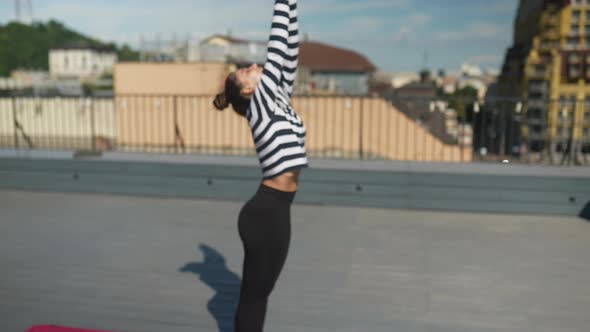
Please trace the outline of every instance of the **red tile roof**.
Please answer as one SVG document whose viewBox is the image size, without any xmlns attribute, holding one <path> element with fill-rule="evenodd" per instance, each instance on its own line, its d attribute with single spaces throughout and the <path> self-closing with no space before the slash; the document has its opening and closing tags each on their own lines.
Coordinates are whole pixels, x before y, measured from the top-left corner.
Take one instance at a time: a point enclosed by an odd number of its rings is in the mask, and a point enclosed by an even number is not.
<svg viewBox="0 0 590 332">
<path fill-rule="evenodd" d="M 317 42 L 311 42 L 307 41 L 300 44 L 300 64 L 314 71 L 337 72 L 370 72 L 376 69 L 374 65 L 364 56 L 354 51 L 336 47 Z"/>
<path fill-rule="evenodd" d="M 323 43 L 306 41 L 302 41 L 300 45 L 300 65 L 312 70 L 312 71 L 333 72 L 371 72 L 376 70 L 376 67 L 363 55 L 354 51 L 329 45 Z M 231 43 L 238 44 L 251 43 L 266 44 L 266 41 L 257 41 L 240 39 L 224 35 L 217 34 L 206 39 L 201 43 L 204 44 L 216 37 L 225 39 Z"/>
</svg>

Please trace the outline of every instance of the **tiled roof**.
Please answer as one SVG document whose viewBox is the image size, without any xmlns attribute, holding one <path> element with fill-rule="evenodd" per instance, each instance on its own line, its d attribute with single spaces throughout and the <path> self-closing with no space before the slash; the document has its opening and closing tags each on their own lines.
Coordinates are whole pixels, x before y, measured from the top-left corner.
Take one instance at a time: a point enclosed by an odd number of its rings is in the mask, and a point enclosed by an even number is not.
<svg viewBox="0 0 590 332">
<path fill-rule="evenodd" d="M 376 69 L 374 65 L 363 55 L 353 51 L 317 42 L 308 42 L 301 42 L 300 57 L 300 63 L 301 65 L 314 71 L 345 72 L 370 72 Z"/>
</svg>

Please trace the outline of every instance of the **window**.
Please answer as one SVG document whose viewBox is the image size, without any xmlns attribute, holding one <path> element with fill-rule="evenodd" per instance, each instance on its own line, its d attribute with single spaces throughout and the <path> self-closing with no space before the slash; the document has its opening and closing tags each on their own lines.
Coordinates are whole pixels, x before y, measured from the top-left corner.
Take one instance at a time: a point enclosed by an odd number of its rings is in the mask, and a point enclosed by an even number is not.
<svg viewBox="0 0 590 332">
<path fill-rule="evenodd" d="M 569 100 L 569 104 L 568 106 L 573 109 L 574 109 L 577 102 L 576 96 L 572 95 L 573 96 L 570 96 Z"/>
<path fill-rule="evenodd" d="M 567 46 L 574 49 L 578 47 L 580 43 L 580 41 L 578 37 L 569 37 L 567 41 Z"/>
<path fill-rule="evenodd" d="M 563 136 L 563 129 L 564 128 L 560 127 L 557 129 L 557 136 L 559 137 Z"/>
<path fill-rule="evenodd" d="M 590 34 L 590 25 L 585 25 L 584 31 L 586 34 Z"/>
<path fill-rule="evenodd" d="M 559 108 L 562 109 L 565 107 L 566 107 L 566 100 L 565 96 L 561 95 L 559 99 Z"/>
<path fill-rule="evenodd" d="M 559 114 L 559 118 L 561 119 L 565 119 L 564 120 L 568 118 L 569 113 L 565 110 L 562 110 Z"/>
<path fill-rule="evenodd" d="M 578 78 L 580 75 L 579 69 L 575 67 L 570 67 L 569 70 L 569 76 L 572 78 Z"/>
<path fill-rule="evenodd" d="M 574 6 L 578 6 L 582 5 L 583 1 L 584 0 L 574 0 L 573 3 Z"/>
<path fill-rule="evenodd" d="M 559 42 L 557 41 L 555 41 L 547 40 L 546 39 L 541 41 L 540 46 L 541 48 L 546 49 L 555 48 L 559 46 Z"/>
<path fill-rule="evenodd" d="M 590 100 L 590 96 L 589 96 L 585 98 L 585 103 L 584 108 L 589 111 L 589 112 L 586 113 L 589 115 L 590 115 Z"/>
<path fill-rule="evenodd" d="M 579 33 L 580 26 L 577 24 L 573 24 L 571 27 L 570 34 L 574 35 L 578 35 Z"/>
<path fill-rule="evenodd" d="M 541 134 L 543 131 L 543 127 L 540 125 L 535 125 L 531 127 L 533 132 L 537 134 Z"/>
<path fill-rule="evenodd" d="M 586 138 L 590 137 L 590 132 L 589 128 L 584 128 L 583 133 L 584 138 Z"/>
<path fill-rule="evenodd" d="M 535 119 L 541 119 L 543 116 L 543 114 L 542 110 L 535 108 L 531 109 L 530 108 L 527 114 L 528 118 Z"/>
<path fill-rule="evenodd" d="M 572 21 L 576 22 L 579 21 L 579 20 L 581 16 L 581 11 L 579 10 L 573 10 L 572 13 Z"/>
</svg>

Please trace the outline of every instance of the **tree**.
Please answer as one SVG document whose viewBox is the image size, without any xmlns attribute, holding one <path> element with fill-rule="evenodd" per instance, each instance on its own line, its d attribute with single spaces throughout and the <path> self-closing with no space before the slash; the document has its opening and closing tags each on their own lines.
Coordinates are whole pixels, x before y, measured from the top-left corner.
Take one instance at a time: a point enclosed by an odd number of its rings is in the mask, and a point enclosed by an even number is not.
<svg viewBox="0 0 590 332">
<path fill-rule="evenodd" d="M 139 52 L 135 51 L 128 46 L 130 45 L 124 44 L 118 51 L 118 60 L 122 62 L 129 62 L 138 61 L 140 60 L 140 56 Z"/>
<path fill-rule="evenodd" d="M 456 110 L 457 116 L 461 120 L 466 120 L 466 110 L 467 106 L 472 104 L 477 99 L 478 93 L 477 89 L 467 84 L 464 88 L 458 89 L 452 94 L 448 96 L 449 107 Z"/>
<path fill-rule="evenodd" d="M 116 51 L 121 61 L 135 61 L 139 59 L 139 53 L 131 49 L 128 45 L 123 45 L 120 49 L 114 43 L 104 43 L 96 39 L 84 35 L 69 29 L 59 22 L 54 20 L 51 20 L 46 23 L 35 23 L 31 25 L 26 25 L 16 22 L 12 22 L 0 27 L 0 76 L 8 76 L 13 70 L 23 69 L 48 70 L 49 65 L 48 61 L 49 50 L 53 48 L 71 44 L 75 44 L 86 45 L 91 47 L 110 48 Z"/>
</svg>

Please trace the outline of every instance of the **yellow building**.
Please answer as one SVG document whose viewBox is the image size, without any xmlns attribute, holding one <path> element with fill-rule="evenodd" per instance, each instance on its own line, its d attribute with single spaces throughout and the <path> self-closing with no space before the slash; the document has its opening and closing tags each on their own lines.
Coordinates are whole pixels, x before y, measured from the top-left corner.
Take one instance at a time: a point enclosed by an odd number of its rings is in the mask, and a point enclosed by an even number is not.
<svg viewBox="0 0 590 332">
<path fill-rule="evenodd" d="M 579 153 L 584 145 L 590 142 L 590 0 L 520 0 L 518 11 L 514 24 L 514 44 L 507 52 L 498 87 L 497 95 L 524 98 L 526 115 L 522 128 L 522 136 L 532 151 L 548 150 L 553 152 L 563 151 L 569 139 L 573 138 L 575 151 Z"/>
</svg>

